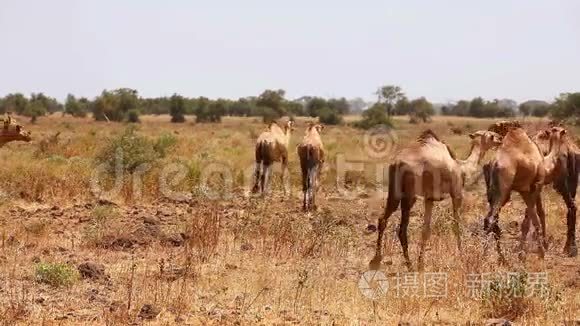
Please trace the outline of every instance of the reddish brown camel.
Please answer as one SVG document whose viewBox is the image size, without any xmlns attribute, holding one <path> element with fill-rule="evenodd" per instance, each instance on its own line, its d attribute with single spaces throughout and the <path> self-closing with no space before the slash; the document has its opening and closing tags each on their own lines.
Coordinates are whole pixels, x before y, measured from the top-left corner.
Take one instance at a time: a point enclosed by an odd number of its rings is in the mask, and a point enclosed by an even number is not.
<svg viewBox="0 0 580 326">
<path fill-rule="evenodd" d="M 255 149 L 255 158 L 254 185 L 252 189 L 253 194 L 259 192 L 263 195 L 268 192 L 269 182 L 271 174 L 271 167 L 274 162 L 281 162 L 282 168 L 282 176 L 281 176 L 284 193 L 286 195 L 285 177 L 288 167 L 288 147 L 294 124 L 294 120 L 289 120 L 281 126 L 276 122 L 271 122 L 268 127 L 258 138 Z"/>
<path fill-rule="evenodd" d="M 384 214 L 378 221 L 378 236 L 375 255 L 370 264 L 370 269 L 379 269 L 382 258 L 382 237 L 389 218 L 392 214 L 401 204 L 401 221 L 398 233 L 407 267 L 412 268 L 408 253 L 407 228 L 408 228 L 410 212 L 418 196 L 423 196 L 425 209 L 418 265 L 419 270 L 423 270 L 423 258 L 426 244 L 430 236 L 431 231 L 430 226 L 432 211 L 434 201 L 442 201 L 448 194 L 452 200 L 454 223 L 454 230 L 459 250 L 461 250 L 461 232 L 460 209 L 462 205 L 463 190 L 466 180 L 471 180 L 476 175 L 479 168 L 479 164 L 487 151 L 501 143 L 501 138 L 498 134 L 488 131 L 478 131 L 470 135 L 471 141 L 471 149 L 467 160 L 457 160 L 447 145 L 438 138 L 433 131 L 427 130 L 420 135 L 417 141 L 405 148 L 396 155 L 393 162 L 389 167 L 389 191 Z"/>
<path fill-rule="evenodd" d="M 306 210 L 316 209 L 315 199 L 318 188 L 318 184 L 324 160 L 324 149 L 320 134 L 324 127 L 322 124 L 310 124 L 302 141 L 297 147 L 297 151 L 300 161 L 302 176 L 303 200 L 303 209 Z"/>
<path fill-rule="evenodd" d="M 500 210 L 510 199 L 511 190 L 520 193 L 526 205 L 526 212 L 524 220 L 521 226 L 522 233 L 520 241 L 521 251 L 525 253 L 525 241 L 531 221 L 538 233 L 539 249 L 540 258 L 544 256 L 544 232 L 540 225 L 536 207 L 543 185 L 551 183 L 558 172 L 558 162 L 562 138 L 566 132 L 563 128 L 557 127 L 550 128 L 550 153 L 544 157 L 538 147 L 520 126 L 502 126 L 498 128 L 505 128 L 506 134 L 496 154 L 494 161 L 484 170 L 487 187 L 488 200 L 490 204 L 490 208 L 484 220 L 484 229 L 489 232 L 494 232 L 496 240 L 499 240 L 501 233 L 498 223 Z M 497 248 L 501 260 L 504 260 L 499 243 L 496 241 Z"/>
<path fill-rule="evenodd" d="M 567 239 L 563 250 L 565 254 L 571 257 L 577 256 L 577 248 L 575 238 L 576 216 L 576 210 L 575 198 L 578 181 L 578 175 L 580 171 L 580 153 L 577 146 L 572 139 L 570 135 L 566 133 L 562 138 L 562 143 L 560 149 L 560 154 L 556 164 L 558 165 L 552 176 L 554 189 L 561 195 L 567 207 Z M 531 124 L 523 126 L 517 121 L 502 121 L 490 126 L 489 130 L 497 132 L 501 135 L 505 135 L 510 129 L 522 127 L 526 128 L 527 134 L 531 136 L 532 141 L 539 147 L 540 151 L 544 156 L 548 155 L 550 148 L 550 135 L 551 127 L 558 127 L 560 123 L 551 122 L 546 126 Z M 536 207 L 541 227 L 546 238 L 545 213 L 540 195 L 536 203 Z M 492 193 L 489 182 L 491 167 L 492 163 L 484 165 L 484 172 L 488 194 L 488 201 L 491 206 L 492 198 Z M 544 243 L 544 248 L 547 249 L 547 243 Z"/>
<path fill-rule="evenodd" d="M 23 126 L 17 123 L 10 115 L 6 115 L 6 118 L 0 119 L 0 123 L 4 126 L 0 130 L 0 147 L 4 146 L 6 143 L 14 141 L 23 141 L 27 142 L 31 141 L 31 135 L 29 131 L 24 130 Z"/>
</svg>

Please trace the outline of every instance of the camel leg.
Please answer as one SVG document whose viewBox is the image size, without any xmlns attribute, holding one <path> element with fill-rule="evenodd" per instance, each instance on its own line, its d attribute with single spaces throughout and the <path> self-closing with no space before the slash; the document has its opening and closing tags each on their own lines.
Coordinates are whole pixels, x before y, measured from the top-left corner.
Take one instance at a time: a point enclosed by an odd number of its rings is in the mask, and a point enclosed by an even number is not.
<svg viewBox="0 0 580 326">
<path fill-rule="evenodd" d="M 271 174 L 272 166 L 273 165 L 264 163 L 263 167 L 261 183 L 262 193 L 264 195 L 268 194 L 269 190 L 269 181 Z"/>
<path fill-rule="evenodd" d="M 526 219 L 530 219 L 534 227 L 538 234 L 538 243 L 539 255 L 542 259 L 544 256 L 544 235 L 542 229 L 540 225 L 539 218 L 536 209 L 537 198 L 539 194 L 541 188 L 535 185 L 531 192 L 525 193 L 521 193 L 527 207 L 526 208 Z M 526 237 L 523 231 L 524 224 L 530 224 L 528 223 L 522 223 L 522 232 L 521 241 L 520 245 L 524 255 L 526 251 L 525 249 Z"/>
<path fill-rule="evenodd" d="M 307 184 L 308 180 L 307 181 L 308 174 L 307 176 L 308 171 L 306 166 L 307 165 L 301 162 L 302 177 L 302 181 L 303 201 L 303 209 L 305 212 L 308 208 L 308 200 L 307 196 L 308 188 Z"/>
<path fill-rule="evenodd" d="M 576 217 L 577 213 L 577 208 L 575 202 L 575 190 L 575 186 L 573 183 L 573 187 L 569 187 L 569 185 L 566 179 L 563 179 L 554 184 L 554 186 L 557 191 L 562 197 L 567 207 L 567 213 L 566 217 L 567 221 L 567 236 L 566 243 L 564 247 L 563 252 L 570 257 L 574 257 L 577 256 L 577 248 L 575 238 Z"/>
<path fill-rule="evenodd" d="M 282 157 L 281 165 L 282 165 L 281 177 L 281 181 L 283 190 L 283 198 L 287 198 L 286 197 L 288 193 L 286 187 L 286 183 L 285 183 L 288 173 L 288 162 L 287 157 Z"/>
<path fill-rule="evenodd" d="M 415 198 L 408 198 L 404 197 L 401 201 L 401 222 L 399 228 L 398 234 L 400 242 L 402 247 L 403 255 L 405 259 L 405 263 L 410 270 L 412 265 L 408 253 L 408 236 L 407 232 L 408 228 L 410 214 L 410 210 L 411 210 L 416 200 Z"/>
<path fill-rule="evenodd" d="M 423 271 L 424 267 L 424 253 L 426 245 L 430 237 L 431 231 L 431 219 L 432 215 L 433 201 L 425 198 L 424 205 L 424 211 L 425 209 L 423 220 L 423 227 L 421 240 L 420 245 L 420 251 L 418 261 L 418 267 L 419 271 Z"/>
<path fill-rule="evenodd" d="M 461 211 L 463 198 L 460 196 L 458 197 L 452 198 L 453 214 L 453 231 L 454 231 L 457 243 L 458 251 L 461 252 L 462 250 L 461 238 L 462 230 L 462 226 Z"/>
<path fill-rule="evenodd" d="M 314 210 L 318 209 L 317 208 L 316 203 L 315 197 L 316 199 L 316 194 L 318 186 L 317 171 L 317 167 L 315 166 L 312 171 L 312 175 L 311 190 L 311 205 Z"/>
<path fill-rule="evenodd" d="M 378 221 L 378 236 L 377 241 L 376 252 L 374 257 L 369 264 L 369 268 L 373 270 L 378 270 L 382 259 L 382 240 L 385 229 L 389 218 L 397 209 L 401 200 L 395 197 L 394 191 L 393 193 L 389 193 L 385 209 L 384 214 Z"/>
<path fill-rule="evenodd" d="M 260 188 L 261 172 L 261 162 L 256 161 L 258 162 L 255 163 L 254 174 L 254 184 L 252 189 L 252 193 L 256 193 L 259 192 Z"/>
<path fill-rule="evenodd" d="M 536 203 L 536 208 L 539 219 L 540 224 L 544 239 L 543 247 L 547 250 L 548 248 L 547 238 L 546 227 L 546 217 L 541 195 L 539 192 Z"/>
</svg>

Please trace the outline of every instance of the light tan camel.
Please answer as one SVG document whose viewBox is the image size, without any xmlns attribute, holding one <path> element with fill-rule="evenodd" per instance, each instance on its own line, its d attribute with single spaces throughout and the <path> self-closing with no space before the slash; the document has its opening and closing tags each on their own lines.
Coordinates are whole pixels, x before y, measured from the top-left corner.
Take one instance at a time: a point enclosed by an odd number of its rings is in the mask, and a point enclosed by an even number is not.
<svg viewBox="0 0 580 326">
<path fill-rule="evenodd" d="M 427 130 L 413 143 L 404 149 L 395 156 L 394 161 L 389 167 L 389 191 L 384 214 L 378 221 L 378 236 L 375 256 L 370 263 L 370 268 L 379 269 L 382 258 L 382 238 L 388 219 L 401 204 L 401 222 L 398 233 L 407 267 L 412 268 L 408 253 L 407 230 L 411 210 L 416 201 L 417 196 L 423 196 L 425 209 L 422 234 L 418 262 L 418 269 L 423 270 L 423 258 L 426 244 L 430 236 L 431 230 L 430 226 L 432 213 L 433 202 L 443 200 L 448 194 L 452 200 L 454 225 L 454 230 L 459 250 L 461 250 L 461 232 L 460 209 L 462 205 L 463 191 L 466 180 L 472 180 L 477 173 L 480 162 L 488 150 L 497 146 L 501 143 L 501 138 L 498 134 L 488 131 L 478 131 L 469 135 L 471 139 L 471 149 L 467 160 L 457 160 L 449 147 L 436 136 L 431 130 Z"/>
<path fill-rule="evenodd" d="M 504 260 L 499 243 L 501 230 L 498 224 L 500 210 L 510 199 L 511 190 L 520 193 L 526 205 L 526 214 L 521 226 L 522 235 L 520 241 L 521 250 L 525 252 L 525 241 L 529 227 L 531 221 L 538 233 L 539 256 L 544 257 L 544 232 L 540 225 L 536 207 L 543 185 L 553 182 L 554 176 L 558 174 L 559 167 L 558 162 L 562 138 L 566 133 L 565 129 L 558 127 L 551 128 L 549 132 L 550 142 L 550 153 L 544 157 L 539 147 L 526 133 L 524 129 L 518 126 L 498 126 L 507 132 L 496 154 L 494 161 L 484 169 L 487 188 L 487 195 L 490 208 L 484 220 L 484 229 L 495 234 L 497 249 L 501 260 Z"/>
<path fill-rule="evenodd" d="M 560 154 L 556 164 L 558 165 L 552 177 L 552 183 L 554 188 L 560 195 L 564 201 L 567 208 L 566 221 L 567 219 L 567 237 L 563 252 L 570 257 L 577 257 L 577 249 L 575 237 L 576 219 L 576 209 L 575 199 L 578 183 L 578 179 L 580 171 L 580 151 L 567 132 L 562 138 L 562 142 L 560 148 Z M 536 132 L 532 139 L 538 146 L 543 155 L 548 155 L 550 148 L 550 128 Z M 544 236 L 546 236 L 545 219 L 545 213 L 540 195 L 537 202 L 537 210 Z M 558 126 L 553 123 L 552 126 Z"/>
<path fill-rule="evenodd" d="M 267 194 L 268 190 L 271 173 L 271 167 L 274 162 L 281 162 L 282 168 L 282 174 L 281 178 L 284 191 L 284 195 L 286 195 L 285 177 L 288 169 L 288 148 L 292 130 L 294 130 L 294 120 L 289 120 L 281 126 L 276 122 L 271 122 L 266 130 L 259 135 L 255 149 L 255 158 L 254 185 L 252 189 L 253 193 Z"/>
<path fill-rule="evenodd" d="M 324 147 L 321 139 L 320 134 L 324 127 L 323 125 L 312 123 L 308 128 L 302 141 L 297 147 L 297 151 L 300 161 L 302 176 L 303 200 L 303 209 L 306 210 L 316 209 L 315 199 L 318 188 L 318 184 L 324 160 Z"/>
<path fill-rule="evenodd" d="M 20 141 L 31 142 L 31 135 L 29 131 L 24 130 L 23 126 L 17 123 L 10 115 L 6 115 L 3 119 L 0 119 L 0 123 L 3 126 L 0 130 L 0 147 L 4 146 L 6 143 L 14 141 Z"/>
</svg>

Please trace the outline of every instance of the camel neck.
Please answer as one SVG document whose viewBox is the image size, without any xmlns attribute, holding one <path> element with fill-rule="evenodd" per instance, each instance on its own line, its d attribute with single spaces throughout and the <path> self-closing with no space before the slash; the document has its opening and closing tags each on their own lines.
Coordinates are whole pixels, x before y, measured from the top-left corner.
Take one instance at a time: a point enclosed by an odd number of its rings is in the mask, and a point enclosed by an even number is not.
<svg viewBox="0 0 580 326">
<path fill-rule="evenodd" d="M 481 144 L 473 144 L 470 152 L 468 156 L 465 160 L 458 162 L 462 171 L 466 178 L 471 179 L 472 176 L 476 174 L 479 169 L 479 164 L 482 158 L 484 153 L 481 148 Z"/>
</svg>

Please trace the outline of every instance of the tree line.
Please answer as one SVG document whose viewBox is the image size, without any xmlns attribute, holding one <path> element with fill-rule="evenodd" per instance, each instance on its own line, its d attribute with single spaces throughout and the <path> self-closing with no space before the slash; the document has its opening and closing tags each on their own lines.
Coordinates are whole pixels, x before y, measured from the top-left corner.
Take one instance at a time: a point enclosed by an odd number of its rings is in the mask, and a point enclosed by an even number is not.
<svg viewBox="0 0 580 326">
<path fill-rule="evenodd" d="M 179 123 L 186 121 L 186 116 L 195 116 L 196 122 L 220 122 L 223 116 L 239 116 L 262 117 L 264 121 L 274 120 L 283 116 L 297 116 L 316 117 L 324 124 L 343 124 L 343 115 L 362 112 L 363 119 L 355 124 L 356 127 L 369 128 L 378 124 L 390 124 L 391 116 L 409 115 L 409 121 L 413 123 L 429 122 L 433 114 L 486 118 L 524 116 L 551 116 L 558 119 L 574 117 L 580 117 L 580 93 L 563 93 L 552 102 L 530 101 L 518 104 L 510 100 L 497 100 L 487 101 L 480 97 L 443 105 L 435 105 L 423 97 L 409 99 L 398 85 L 380 86 L 375 93 L 376 101 L 369 103 L 359 98 L 348 100 L 344 98 L 328 98 L 305 96 L 293 100 L 287 99 L 284 89 L 265 90 L 257 96 L 242 97 L 236 100 L 224 99 L 211 99 L 204 97 L 186 97 L 176 94 L 170 96 L 151 98 L 141 97 L 136 89 L 124 88 L 105 90 L 97 97 L 90 99 L 69 94 L 63 103 L 42 93 L 33 93 L 28 97 L 19 93 L 10 94 L 0 98 L 0 114 L 11 112 L 31 118 L 32 122 L 44 115 L 59 112 L 77 117 L 85 117 L 90 114 L 98 121 L 139 122 L 139 116 L 143 114 L 170 114 L 172 122 Z"/>
</svg>

